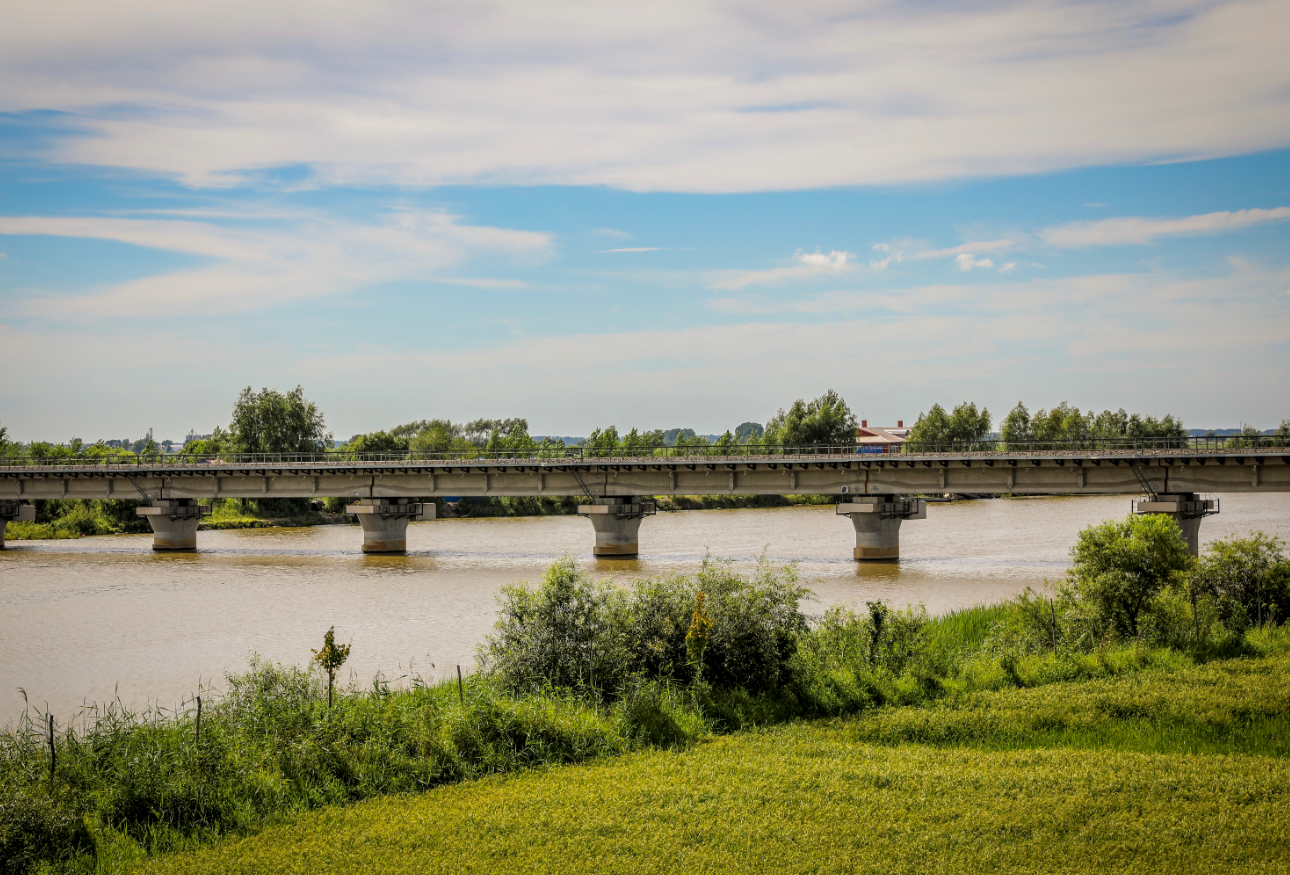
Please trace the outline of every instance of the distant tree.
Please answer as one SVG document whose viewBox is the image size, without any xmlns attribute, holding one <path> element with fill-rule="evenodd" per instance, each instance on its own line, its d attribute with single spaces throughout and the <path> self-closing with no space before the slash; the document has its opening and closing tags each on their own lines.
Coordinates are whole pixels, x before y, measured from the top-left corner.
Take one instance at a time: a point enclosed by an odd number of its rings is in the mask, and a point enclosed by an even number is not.
<svg viewBox="0 0 1290 875">
<path fill-rule="evenodd" d="M 831 389 L 810 402 L 798 398 L 786 412 L 781 408 L 765 427 L 764 434 L 767 441 L 788 446 L 853 446 L 856 440 L 856 418 L 840 395 Z"/>
<path fill-rule="evenodd" d="M 920 415 L 918 420 L 910 430 L 907 440 L 913 443 L 931 444 L 981 441 L 991 432 L 991 417 L 988 409 L 978 410 L 974 402 L 963 402 L 955 407 L 948 415 L 939 404 L 934 404 L 928 412 Z"/>
<path fill-rule="evenodd" d="M 1091 425 L 1089 417 L 1085 417 L 1078 408 L 1069 406 L 1064 400 L 1060 405 L 1049 410 L 1038 410 L 1032 421 L 1035 439 L 1043 441 L 1078 441 L 1086 439 L 1089 435 Z"/>
<path fill-rule="evenodd" d="M 243 453 L 272 453 L 317 452 L 329 443 L 332 436 L 325 429 L 324 416 L 314 403 L 305 398 L 301 386 L 286 394 L 266 388 L 257 393 L 248 386 L 241 394 L 234 406 L 230 430 L 232 450 Z"/>
<path fill-rule="evenodd" d="M 402 453 L 408 451 L 410 442 L 407 437 L 398 436 L 384 431 L 378 431 L 359 435 L 349 441 L 344 447 L 345 451 L 357 454 L 364 453 Z"/>
<path fill-rule="evenodd" d="M 1034 433 L 1030 414 L 1024 403 L 1019 402 L 1000 424 L 1000 436 L 1008 444 L 1018 444 L 1033 440 Z"/>
<path fill-rule="evenodd" d="M 232 451 L 233 442 L 231 434 L 217 425 L 208 438 L 188 442 L 181 450 L 181 454 L 192 455 L 212 455 Z"/>
<path fill-rule="evenodd" d="M 735 430 L 735 435 L 740 442 L 747 443 L 758 441 L 764 436 L 764 429 L 761 424 L 749 421 L 740 424 Z"/>
<path fill-rule="evenodd" d="M 584 449 L 595 452 L 610 453 L 620 450 L 620 442 L 617 427 L 612 425 L 605 429 L 596 428 L 591 433 L 582 443 Z"/>
<path fill-rule="evenodd" d="M 1193 562 L 1179 526 L 1172 518 L 1162 514 L 1144 514 L 1090 526 L 1081 531 L 1071 551 L 1073 563 L 1067 574 L 1067 593 L 1090 608 L 1098 618 L 1120 634 L 1137 637 L 1141 616 L 1155 597 Z"/>
</svg>

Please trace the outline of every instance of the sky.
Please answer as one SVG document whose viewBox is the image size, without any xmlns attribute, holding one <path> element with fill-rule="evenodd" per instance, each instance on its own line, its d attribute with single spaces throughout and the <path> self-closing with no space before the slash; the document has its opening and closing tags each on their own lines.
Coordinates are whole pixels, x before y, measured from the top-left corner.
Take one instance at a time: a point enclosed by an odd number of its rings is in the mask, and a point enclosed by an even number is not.
<svg viewBox="0 0 1290 875">
<path fill-rule="evenodd" d="M 0 35 L 0 421 L 19 440 L 173 438 L 223 425 L 242 387 L 306 388 L 338 438 L 424 418 L 526 417 L 534 434 L 580 435 L 604 426 L 722 431 L 833 387 L 872 425 L 911 421 L 933 404 L 984 403 L 998 420 L 1016 403 L 1176 414 L 1190 427 L 1274 426 L 1290 414 L 1290 16 L 1286 2 L 539 2 L 202 2 L 50 0 L 7 7 Z"/>
</svg>

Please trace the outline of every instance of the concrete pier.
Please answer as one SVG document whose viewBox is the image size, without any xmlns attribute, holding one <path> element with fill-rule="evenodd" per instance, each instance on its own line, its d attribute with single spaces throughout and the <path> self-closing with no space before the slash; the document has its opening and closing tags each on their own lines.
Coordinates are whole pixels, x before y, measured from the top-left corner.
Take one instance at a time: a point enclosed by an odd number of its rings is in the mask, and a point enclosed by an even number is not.
<svg viewBox="0 0 1290 875">
<path fill-rule="evenodd" d="M 154 533 L 153 551 L 196 551 L 198 525 L 201 517 L 210 513 L 210 506 L 202 506 L 192 499 L 156 499 L 152 505 L 137 508 L 135 513 L 147 519 Z"/>
<path fill-rule="evenodd" d="M 899 532 L 902 521 L 926 519 L 926 502 L 920 499 L 907 499 L 892 495 L 858 496 L 837 503 L 836 514 L 849 516 L 856 532 L 856 545 L 853 550 L 853 558 L 859 561 L 893 561 L 899 559 Z"/>
<path fill-rule="evenodd" d="M 1199 556 L 1199 527 L 1203 517 L 1219 513 L 1219 502 L 1214 499 L 1200 499 L 1193 493 L 1177 493 L 1175 494 L 1159 494 L 1146 499 L 1133 502 L 1132 511 L 1136 514 L 1151 514 L 1155 513 L 1168 515 L 1178 523 L 1192 555 Z"/>
<path fill-rule="evenodd" d="M 656 513 L 655 501 L 633 497 L 607 497 L 594 499 L 594 504 L 578 506 L 578 513 L 589 518 L 595 531 L 594 555 L 610 557 L 630 557 L 638 554 L 638 534 L 643 517 Z"/>
<path fill-rule="evenodd" d="M 35 522 L 36 508 L 31 505 L 27 505 L 12 501 L 0 501 L 0 549 L 5 549 L 5 530 L 9 522 Z"/>
<path fill-rule="evenodd" d="M 434 503 L 411 503 L 405 498 L 380 498 L 376 499 L 364 499 L 346 508 L 347 512 L 356 516 L 363 530 L 362 553 L 406 553 L 406 531 L 410 520 L 433 520 L 437 516 Z"/>
</svg>

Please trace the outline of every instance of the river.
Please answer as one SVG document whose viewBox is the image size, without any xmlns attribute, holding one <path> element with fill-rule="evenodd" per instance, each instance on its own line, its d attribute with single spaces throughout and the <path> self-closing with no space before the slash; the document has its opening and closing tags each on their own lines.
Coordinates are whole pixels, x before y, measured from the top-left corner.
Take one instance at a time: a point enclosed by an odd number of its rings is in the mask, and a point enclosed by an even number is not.
<svg viewBox="0 0 1290 875">
<path fill-rule="evenodd" d="M 866 601 L 882 598 L 895 606 L 921 602 L 934 613 L 1003 599 L 1062 575 L 1078 530 L 1089 524 L 1126 514 L 1129 498 L 1093 496 L 932 503 L 927 519 L 902 525 L 900 563 L 858 564 L 851 559 L 854 530 L 831 506 L 662 513 L 643 522 L 637 560 L 598 560 L 589 555 L 594 536 L 587 520 L 576 517 L 442 520 L 409 525 L 407 556 L 364 556 L 357 526 L 200 532 L 197 554 L 153 554 L 150 534 L 13 543 L 0 557 L 0 725 L 13 719 L 23 708 L 22 687 L 33 706 L 67 715 L 85 702 L 119 699 L 130 708 L 155 703 L 170 709 L 204 684 L 219 687 L 225 672 L 242 670 L 252 652 L 273 661 L 305 665 L 330 625 L 354 649 L 344 671 L 364 685 L 379 671 L 389 677 L 445 677 L 474 664 L 474 649 L 494 624 L 497 591 L 509 581 L 537 579 L 550 562 L 568 552 L 594 575 L 626 581 L 645 576 L 693 572 L 708 552 L 748 571 L 763 552 L 772 562 L 794 562 L 817 598 L 807 608 L 815 613 L 834 603 L 862 609 Z M 1290 541 L 1290 494 L 1222 496 L 1222 513 L 1202 522 L 1201 542 L 1261 530 Z"/>
</svg>

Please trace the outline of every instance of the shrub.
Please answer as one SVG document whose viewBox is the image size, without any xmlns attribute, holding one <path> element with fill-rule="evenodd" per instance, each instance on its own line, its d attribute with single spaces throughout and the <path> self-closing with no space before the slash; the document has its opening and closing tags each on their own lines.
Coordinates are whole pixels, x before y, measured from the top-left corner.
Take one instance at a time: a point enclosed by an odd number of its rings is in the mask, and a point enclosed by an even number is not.
<svg viewBox="0 0 1290 875">
<path fill-rule="evenodd" d="M 687 639 L 698 592 L 705 593 L 705 610 L 712 622 L 702 654 L 702 676 L 714 686 L 764 692 L 790 681 L 792 658 L 807 627 L 799 604 L 808 591 L 798 584 L 795 570 L 763 562 L 751 578 L 740 577 L 722 563 L 706 559 L 698 575 L 641 580 L 630 589 L 593 581 L 567 556 L 551 566 L 536 588 L 519 585 L 504 587 L 496 630 L 480 649 L 480 661 L 490 676 L 511 690 L 543 688 L 592 689 L 613 697 L 622 691 L 630 679 L 693 681 L 698 664 L 691 663 Z"/>
<path fill-rule="evenodd" d="M 1241 631 L 1249 625 L 1277 624 L 1283 622 L 1290 613 L 1290 564 L 1285 557 L 1281 540 L 1259 532 L 1250 537 L 1213 541 L 1208 544 L 1208 553 L 1198 561 L 1189 578 L 1191 592 L 1197 596 L 1209 596 L 1216 599 L 1223 622 L 1233 631 Z"/>
<path fill-rule="evenodd" d="M 1110 521 L 1088 527 L 1081 531 L 1071 551 L 1073 565 L 1067 576 L 1066 596 L 1085 604 L 1094 619 L 1118 634 L 1138 637 L 1140 617 L 1160 592 L 1183 571 L 1190 567 L 1192 560 L 1178 524 L 1164 514 L 1134 515 L 1120 521 Z"/>
</svg>

